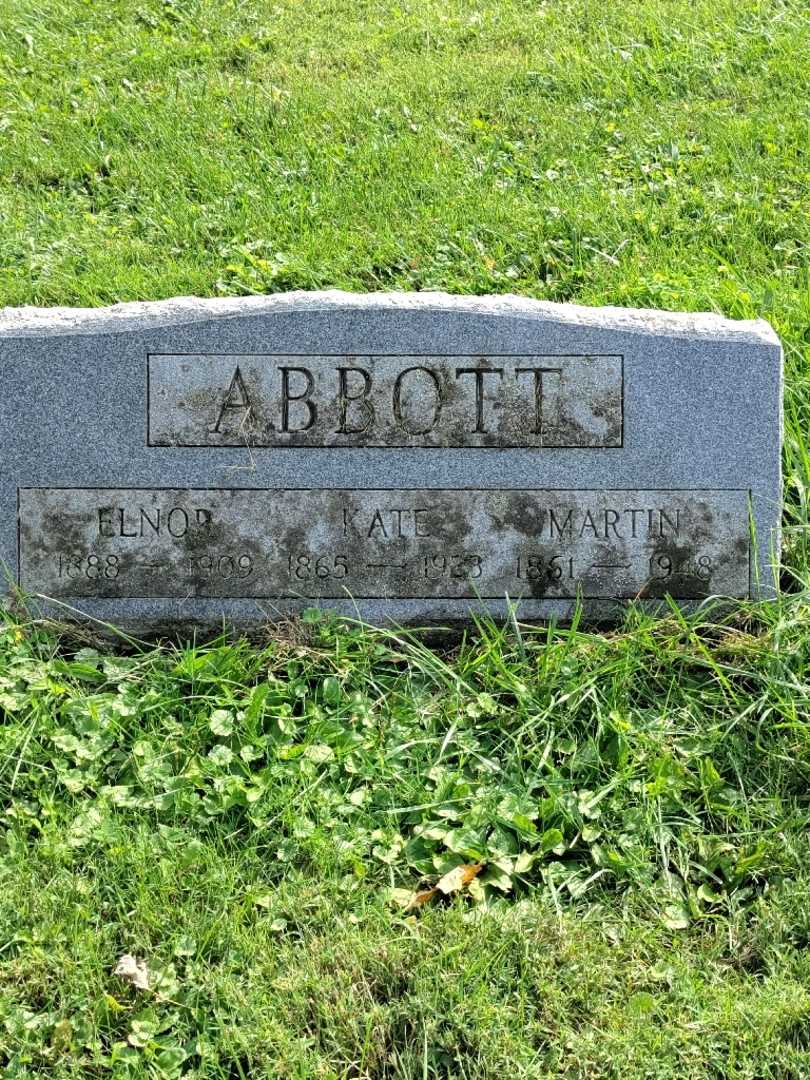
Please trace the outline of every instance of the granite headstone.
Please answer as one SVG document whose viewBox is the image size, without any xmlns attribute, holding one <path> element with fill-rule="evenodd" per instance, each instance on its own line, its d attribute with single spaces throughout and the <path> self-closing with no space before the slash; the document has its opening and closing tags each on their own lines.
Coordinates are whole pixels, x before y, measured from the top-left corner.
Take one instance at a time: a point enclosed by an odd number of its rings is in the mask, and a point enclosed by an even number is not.
<svg viewBox="0 0 810 1080">
<path fill-rule="evenodd" d="M 183 299 L 96 309 L 6 309 L 0 312 L 0 357 L 4 382 L 0 405 L 0 552 L 9 586 L 60 615 L 84 615 L 136 629 L 227 623 L 248 627 L 317 605 L 376 622 L 447 623 L 484 609 L 502 616 L 511 601 L 525 620 L 568 615 L 579 600 L 591 617 L 612 617 L 626 599 L 657 605 L 667 595 L 688 606 L 710 597 L 772 596 L 779 555 L 782 352 L 766 321 L 731 321 L 718 316 L 557 305 L 513 297 L 457 297 L 438 293 L 361 295 L 325 292 L 214 300 Z"/>
</svg>

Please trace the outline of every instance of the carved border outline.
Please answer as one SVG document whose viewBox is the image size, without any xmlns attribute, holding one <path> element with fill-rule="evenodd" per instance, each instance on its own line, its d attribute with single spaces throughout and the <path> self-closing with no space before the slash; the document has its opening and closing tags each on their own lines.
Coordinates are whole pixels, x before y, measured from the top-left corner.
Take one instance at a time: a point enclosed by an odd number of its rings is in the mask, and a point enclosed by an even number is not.
<svg viewBox="0 0 810 1080">
<path fill-rule="evenodd" d="M 696 493 L 733 493 L 746 495 L 746 549 L 748 565 L 747 595 L 738 599 L 750 599 L 752 595 L 752 573 L 750 516 L 753 493 L 751 488 L 722 487 L 700 488 L 507 488 L 499 487 L 407 488 L 354 487 L 350 488 L 296 487 L 273 488 L 221 487 L 212 488 L 194 487 L 189 488 L 140 486 L 123 487 L 91 486 L 35 487 L 17 487 L 17 557 L 16 582 L 21 591 L 21 537 L 20 494 L 24 491 L 206 491 L 217 492 L 284 491 L 313 492 L 342 490 L 363 491 L 419 492 L 444 491 L 542 493 L 560 491 L 617 493 L 629 491 L 653 491 L 673 494 Z M 347 592 L 332 596 L 307 597 L 278 595 L 246 596 L 230 595 L 189 597 L 149 595 L 87 596 L 70 597 L 76 602 L 149 600 L 173 602 L 187 600 L 250 602 L 260 600 L 309 602 L 309 606 L 318 606 L 322 601 L 347 600 L 360 602 L 377 601 L 453 602 L 472 604 L 481 601 L 504 601 L 506 594 L 466 596 L 405 596 L 371 595 L 355 596 Z M 615 602 L 637 599 L 637 594 L 613 597 L 600 597 L 577 594 L 542 597 L 516 597 L 514 601 L 541 604 L 557 601 L 584 600 Z M 700 601 L 701 597 L 681 597 L 669 594 L 676 602 Z M 662 601 L 663 598 L 638 597 L 640 601 Z"/>
<path fill-rule="evenodd" d="M 204 353 L 198 352 L 146 353 L 146 447 L 157 449 L 235 449 L 284 451 L 317 449 L 334 450 L 392 450 L 401 449 L 427 451 L 462 449 L 467 450 L 510 450 L 541 451 L 557 449 L 594 451 L 623 449 L 625 441 L 625 353 L 505 353 L 483 352 L 447 353 L 433 352 L 382 353 L 366 352 L 350 353 L 305 352 L 251 353 Z M 614 446 L 589 446 L 562 444 L 542 446 L 507 443 L 496 446 L 479 446 L 462 443 L 447 444 L 439 446 L 421 446 L 405 443 L 401 444 L 369 443 L 358 444 L 316 443 L 295 446 L 271 443 L 155 443 L 151 441 L 151 358 L 166 357 L 188 357 L 199 356 L 228 359 L 243 357 L 261 358 L 284 357 L 308 358 L 317 357 L 330 357 L 336 359 L 359 357 L 390 359 L 413 357 L 452 359 L 473 358 L 480 356 L 509 359 L 533 358 L 566 359 L 592 358 L 619 359 L 621 364 L 620 387 L 620 441 Z"/>
</svg>

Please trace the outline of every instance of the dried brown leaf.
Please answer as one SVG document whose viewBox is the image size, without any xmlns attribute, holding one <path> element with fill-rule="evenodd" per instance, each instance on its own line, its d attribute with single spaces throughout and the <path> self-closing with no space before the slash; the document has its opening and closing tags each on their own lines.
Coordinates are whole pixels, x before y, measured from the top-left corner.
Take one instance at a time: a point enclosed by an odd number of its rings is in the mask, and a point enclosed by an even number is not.
<svg viewBox="0 0 810 1080">
<path fill-rule="evenodd" d="M 464 890 L 483 868 L 483 863 L 474 863 L 470 864 L 463 864 L 454 868 L 444 875 L 437 883 L 436 888 L 446 895 Z"/>
<path fill-rule="evenodd" d="M 471 863 L 455 867 L 439 879 L 435 886 L 415 892 L 408 905 L 409 909 L 421 907 L 432 900 L 439 894 L 448 895 L 464 890 L 484 868 L 484 863 Z"/>
<path fill-rule="evenodd" d="M 418 891 L 414 893 L 408 906 L 409 909 L 420 907 L 432 900 L 438 892 L 437 887 L 434 887 Z"/>
</svg>

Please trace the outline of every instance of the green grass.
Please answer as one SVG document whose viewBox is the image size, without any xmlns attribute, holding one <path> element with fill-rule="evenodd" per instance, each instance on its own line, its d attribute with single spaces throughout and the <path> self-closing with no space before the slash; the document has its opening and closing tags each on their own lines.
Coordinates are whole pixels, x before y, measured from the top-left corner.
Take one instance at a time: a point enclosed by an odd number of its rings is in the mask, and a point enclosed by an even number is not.
<svg viewBox="0 0 810 1080">
<path fill-rule="evenodd" d="M 121 652 L 72 646 L 41 627 L 9 620 L 0 638 L 2 857 L 0 864 L 0 1048 L 10 1077 L 502 1077 L 802 1077 L 810 1075 L 810 844 L 807 602 L 797 598 L 730 618 L 654 619 L 634 613 L 616 634 L 480 625 L 473 638 L 445 657 L 412 639 L 314 620 L 286 640 Z M 416 886 L 471 862 L 484 867 L 465 892 L 410 906 Z M 154 988 L 137 991 L 113 971 L 125 953 L 147 960 Z"/>
<path fill-rule="evenodd" d="M 805 3 L 686 0 L 461 3 L 298 0 L 0 0 L 0 303 L 75 304 L 325 287 L 514 292 L 557 300 L 720 311 L 735 317 L 768 316 L 787 347 L 785 593 L 778 602 L 654 618 L 633 611 L 613 633 L 482 624 L 450 654 L 411 638 L 316 620 L 259 643 L 115 648 L 9 615 L 0 634 L 0 1061 L 8 1077 L 212 1078 L 651 1078 L 801 1080 L 810 1075 L 810 516 L 809 96 L 810 18 Z M 466 887 L 409 907 L 415 893 L 458 866 L 481 867 Z M 152 988 L 139 991 L 113 972 L 127 952 L 147 961 Z"/>
</svg>

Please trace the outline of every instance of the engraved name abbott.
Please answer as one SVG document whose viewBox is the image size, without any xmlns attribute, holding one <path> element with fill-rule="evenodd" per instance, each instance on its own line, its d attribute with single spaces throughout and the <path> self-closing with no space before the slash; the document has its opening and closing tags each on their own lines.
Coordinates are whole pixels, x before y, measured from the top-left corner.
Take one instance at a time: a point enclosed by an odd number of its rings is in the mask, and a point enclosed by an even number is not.
<svg viewBox="0 0 810 1080">
<path fill-rule="evenodd" d="M 580 490 L 286 489 L 21 489 L 19 491 L 20 583 L 23 589 L 59 598 L 118 597 L 227 597 L 265 599 L 404 598 L 460 599 L 660 597 L 699 598 L 713 594 L 747 596 L 749 591 L 749 520 L 747 491 Z"/>
<path fill-rule="evenodd" d="M 623 437 L 623 358 L 615 355 L 566 356 L 316 355 L 155 355 L 148 356 L 148 441 L 151 446 L 213 446 L 516 447 L 619 447 Z"/>
</svg>

